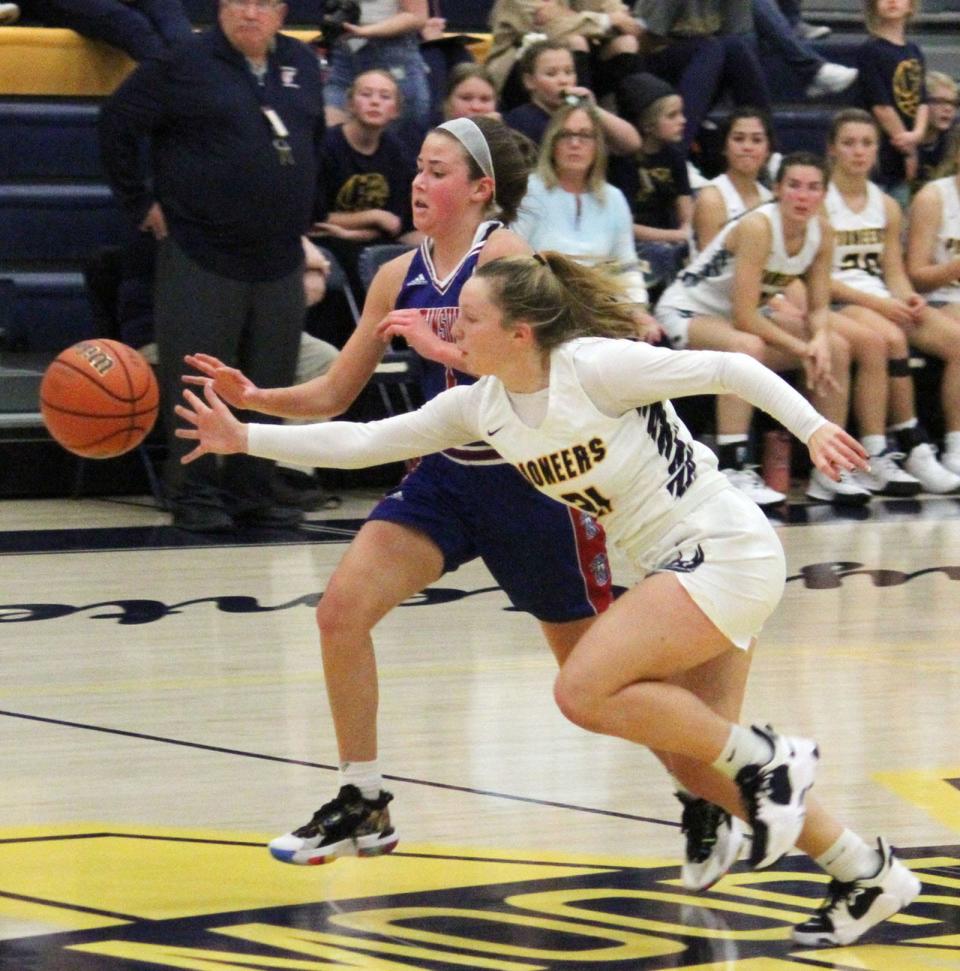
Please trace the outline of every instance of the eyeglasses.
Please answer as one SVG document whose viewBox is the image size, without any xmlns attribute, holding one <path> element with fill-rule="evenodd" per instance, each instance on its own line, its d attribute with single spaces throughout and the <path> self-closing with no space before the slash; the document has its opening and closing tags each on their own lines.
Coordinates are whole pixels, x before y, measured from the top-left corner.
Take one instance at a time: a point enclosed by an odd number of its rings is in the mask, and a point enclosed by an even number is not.
<svg viewBox="0 0 960 971">
<path fill-rule="evenodd" d="M 557 141 L 569 141 L 578 140 L 587 142 L 596 140 L 598 136 L 594 131 L 573 131 L 562 129 L 555 136 Z"/>
<path fill-rule="evenodd" d="M 927 104 L 933 106 L 948 106 L 957 108 L 960 103 L 957 99 L 941 98 L 927 98 Z"/>
<path fill-rule="evenodd" d="M 263 13 L 276 8 L 282 4 L 276 0 L 224 0 L 225 4 L 233 9 L 242 10 L 252 6 L 258 13 Z"/>
</svg>

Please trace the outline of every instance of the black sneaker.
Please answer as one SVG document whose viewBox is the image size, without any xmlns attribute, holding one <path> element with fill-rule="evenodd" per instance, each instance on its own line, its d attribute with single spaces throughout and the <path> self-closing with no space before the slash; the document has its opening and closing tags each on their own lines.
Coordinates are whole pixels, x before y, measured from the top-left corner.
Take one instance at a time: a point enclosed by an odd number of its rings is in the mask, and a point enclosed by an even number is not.
<svg viewBox="0 0 960 971">
<path fill-rule="evenodd" d="M 829 884 L 826 898 L 817 913 L 792 930 L 793 941 L 807 945 L 827 944 L 844 946 L 854 943 L 868 930 L 907 907 L 920 894 L 921 882 L 894 854 L 884 839 L 879 838 L 878 849 L 883 861 L 876 875 L 845 883 L 833 879 Z"/>
<path fill-rule="evenodd" d="M 343 856 L 367 857 L 390 853 L 398 843 L 398 837 L 390 822 L 388 804 L 393 798 L 392 793 L 382 790 L 376 800 L 366 800 L 356 786 L 346 785 L 340 789 L 337 797 L 320 808 L 308 823 L 296 830 L 272 840 L 268 847 L 272 856 L 281 862 L 303 865 L 316 865 L 326 863 Z"/>
<path fill-rule="evenodd" d="M 297 527 L 304 519 L 304 514 L 302 510 L 290 506 L 266 504 L 248 508 L 241 507 L 236 509 L 233 514 L 238 525 L 247 527 L 260 528 L 286 528 Z"/>
<path fill-rule="evenodd" d="M 341 502 L 340 498 L 326 492 L 314 476 L 295 470 L 281 468 L 276 471 L 271 487 L 273 496 L 280 504 L 310 511 L 339 508 Z"/>
<path fill-rule="evenodd" d="M 175 501 L 171 502 L 172 524 L 176 528 L 195 533 L 218 534 L 232 532 L 236 530 L 236 522 L 222 506 L 199 502 L 191 502 Z"/>
<path fill-rule="evenodd" d="M 742 823 L 721 807 L 706 800 L 681 793 L 675 793 L 683 806 L 681 821 L 681 831 L 686 836 L 685 858 L 682 868 L 682 883 L 688 889 L 698 891 L 707 889 L 723 876 L 736 860 L 744 838 Z"/>
</svg>

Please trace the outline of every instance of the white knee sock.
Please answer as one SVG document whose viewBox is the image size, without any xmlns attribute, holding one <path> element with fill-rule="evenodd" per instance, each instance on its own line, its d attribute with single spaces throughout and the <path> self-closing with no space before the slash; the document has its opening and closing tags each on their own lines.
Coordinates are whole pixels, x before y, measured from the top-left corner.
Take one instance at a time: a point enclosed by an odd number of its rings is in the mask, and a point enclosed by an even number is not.
<svg viewBox="0 0 960 971">
<path fill-rule="evenodd" d="M 733 725 L 727 743 L 712 767 L 731 779 L 735 779 L 739 771 L 747 765 L 762 765 L 768 762 L 773 754 L 770 744 L 765 738 L 748 727 Z"/>
<path fill-rule="evenodd" d="M 383 787 L 383 782 L 378 760 L 362 762 L 345 762 L 340 765 L 339 776 L 341 786 L 352 785 L 357 787 L 365 799 L 372 800 L 378 798 Z"/>
<path fill-rule="evenodd" d="M 814 861 L 831 876 L 842 883 L 849 883 L 859 878 L 874 876 L 884 864 L 877 850 L 864 842 L 859 836 L 848 829 L 844 829 L 843 833 L 831 847 Z"/>
</svg>

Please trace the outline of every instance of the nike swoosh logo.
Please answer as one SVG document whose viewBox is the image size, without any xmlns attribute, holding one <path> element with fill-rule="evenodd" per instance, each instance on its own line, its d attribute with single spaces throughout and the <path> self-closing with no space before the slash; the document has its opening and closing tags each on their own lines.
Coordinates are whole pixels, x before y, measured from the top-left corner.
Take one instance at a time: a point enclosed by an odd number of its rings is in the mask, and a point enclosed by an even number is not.
<svg viewBox="0 0 960 971">
<path fill-rule="evenodd" d="M 501 431 L 504 426 L 502 425 L 492 430 L 488 430 L 486 433 L 487 437 L 491 437 L 495 435 L 500 431 Z"/>
</svg>

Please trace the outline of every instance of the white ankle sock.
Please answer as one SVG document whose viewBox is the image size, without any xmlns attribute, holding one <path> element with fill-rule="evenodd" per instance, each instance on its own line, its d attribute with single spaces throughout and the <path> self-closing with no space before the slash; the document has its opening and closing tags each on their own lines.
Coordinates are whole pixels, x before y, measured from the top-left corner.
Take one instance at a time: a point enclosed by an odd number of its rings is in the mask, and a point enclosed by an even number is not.
<svg viewBox="0 0 960 971">
<path fill-rule="evenodd" d="M 831 847 L 814 861 L 839 882 L 849 883 L 859 878 L 874 876 L 883 865 L 883 861 L 875 848 L 865 843 L 859 836 L 848 829 L 844 829 L 843 833 Z"/>
<path fill-rule="evenodd" d="M 956 455 L 960 454 L 960 430 L 955 431 L 947 431 L 944 441 L 945 451 L 951 454 Z"/>
<path fill-rule="evenodd" d="M 365 799 L 372 800 L 378 798 L 383 787 L 383 782 L 378 760 L 362 762 L 345 762 L 340 765 L 339 777 L 341 786 L 346 785 L 353 785 L 357 787 Z"/>
<path fill-rule="evenodd" d="M 731 779 L 735 779 L 739 771 L 747 765 L 762 765 L 769 761 L 773 754 L 770 744 L 764 737 L 748 727 L 733 725 L 725 747 L 711 766 Z"/>
<path fill-rule="evenodd" d="M 881 454 L 886 448 L 886 439 L 885 435 L 880 434 L 878 435 L 866 435 L 861 438 L 861 443 L 869 456 L 875 456 Z"/>
</svg>

